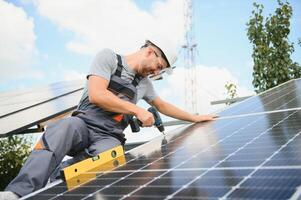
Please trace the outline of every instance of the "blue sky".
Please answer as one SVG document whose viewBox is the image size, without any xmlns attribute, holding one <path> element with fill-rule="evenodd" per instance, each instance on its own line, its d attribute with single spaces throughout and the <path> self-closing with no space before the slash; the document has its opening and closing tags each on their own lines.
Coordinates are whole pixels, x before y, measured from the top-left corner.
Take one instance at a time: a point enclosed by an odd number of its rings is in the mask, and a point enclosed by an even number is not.
<svg viewBox="0 0 301 200">
<path fill-rule="evenodd" d="M 121 1 L 86 1 L 86 5 L 81 4 L 82 0 L 74 1 L 65 0 L 55 1 L 23 0 L 4 1 L 0 0 L 0 9 L 7 9 L 7 17 L 3 19 L 7 27 L 4 36 L 0 35 L 8 43 L 0 44 L 0 52 L 8 51 L 5 55 L 11 51 L 12 59 L 8 61 L 0 57 L 1 82 L 0 91 L 7 91 L 44 85 L 59 81 L 70 80 L 74 78 L 83 78 L 88 69 L 96 52 L 102 48 L 108 47 L 125 54 L 131 52 L 143 42 L 142 34 L 146 33 L 161 32 L 179 40 L 184 33 L 182 25 L 183 16 L 181 0 L 155 1 L 140 0 L 132 1 L 125 0 Z M 232 81 L 239 86 L 241 96 L 253 91 L 252 83 L 252 49 L 246 35 L 246 24 L 251 15 L 253 1 L 247 0 L 233 0 L 229 1 L 223 0 L 194 0 L 195 23 L 194 24 L 195 36 L 198 47 L 196 62 L 198 68 L 199 78 L 206 81 L 200 81 L 200 88 L 212 94 L 210 98 L 200 94 L 204 101 L 216 100 L 226 94 L 222 85 L 227 81 Z M 183 97 L 172 95 L 179 90 L 184 90 L 183 75 L 183 59 L 180 58 L 173 76 L 167 77 L 162 81 L 154 83 L 160 95 L 167 99 L 183 105 Z M 291 58 L 301 64 L 301 47 L 296 43 L 300 37 L 301 17 L 301 0 L 288 0 L 294 9 L 294 15 L 291 22 L 291 28 L 290 41 L 295 43 L 295 52 Z M 272 13 L 277 5 L 277 0 L 259 0 L 255 2 L 264 4 L 264 14 Z M 101 10 L 102 4 L 106 5 L 112 12 Z M 29 37 L 25 46 L 31 48 L 18 48 Z M 178 84 L 179 76 L 182 81 Z M 116 31 L 119 26 L 121 31 Z M 22 33 L 27 28 L 28 32 Z M 16 55 L 21 51 L 21 56 Z M 81 6 L 78 10 L 75 6 Z M 14 51 L 14 45 L 18 50 Z"/>
</svg>

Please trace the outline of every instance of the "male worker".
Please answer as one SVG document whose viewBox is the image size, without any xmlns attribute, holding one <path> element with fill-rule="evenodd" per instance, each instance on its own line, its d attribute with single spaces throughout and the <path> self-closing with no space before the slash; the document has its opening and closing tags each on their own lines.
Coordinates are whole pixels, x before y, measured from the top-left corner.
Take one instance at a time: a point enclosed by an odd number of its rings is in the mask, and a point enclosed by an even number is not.
<svg viewBox="0 0 301 200">
<path fill-rule="evenodd" d="M 103 50 L 96 56 L 87 76 L 87 84 L 77 110 L 69 117 L 50 124 L 17 176 L 7 187 L 5 192 L 0 193 L 0 199 L 16 199 L 33 192 L 45 186 L 49 178 L 61 162 L 65 155 L 76 156 L 69 164 L 88 156 L 96 155 L 104 151 L 125 143 L 125 138 L 123 132 L 127 126 L 131 117 L 136 116 L 142 123 L 144 127 L 151 127 L 154 123 L 154 119 L 153 114 L 135 104 L 142 98 L 151 105 L 156 107 L 158 111 L 168 116 L 178 119 L 193 122 L 199 122 L 211 120 L 216 116 L 210 115 L 195 115 L 188 113 L 165 101 L 158 97 L 148 76 L 151 75 L 157 75 L 160 71 L 170 67 L 175 61 L 177 50 L 169 47 L 166 40 L 147 40 L 140 50 L 126 56 L 121 56 L 108 49 Z"/>
</svg>

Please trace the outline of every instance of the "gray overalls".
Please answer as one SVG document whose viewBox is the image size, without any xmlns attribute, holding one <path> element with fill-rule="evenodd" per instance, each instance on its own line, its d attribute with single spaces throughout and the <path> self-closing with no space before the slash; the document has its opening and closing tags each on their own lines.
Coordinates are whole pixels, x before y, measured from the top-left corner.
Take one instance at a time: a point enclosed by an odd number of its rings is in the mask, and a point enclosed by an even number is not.
<svg viewBox="0 0 301 200">
<path fill-rule="evenodd" d="M 106 111 L 89 102 L 87 97 L 78 107 L 71 117 L 65 118 L 49 124 L 46 130 L 26 161 L 16 178 L 7 186 L 5 190 L 12 191 L 20 196 L 24 196 L 45 186 L 50 176 L 55 178 L 61 168 L 72 164 L 89 156 L 96 155 L 104 151 L 125 143 L 125 138 L 123 133 L 124 129 L 128 126 L 131 116 Z M 115 72 L 111 77 L 108 88 L 109 90 L 122 99 L 136 104 L 137 98 L 137 91 L 136 87 L 141 79 L 137 74 L 131 82 L 121 79 L 121 74 L 123 67 L 120 56 L 116 54 L 118 66 Z M 60 164 L 65 155 L 75 156 L 74 158 Z"/>
</svg>

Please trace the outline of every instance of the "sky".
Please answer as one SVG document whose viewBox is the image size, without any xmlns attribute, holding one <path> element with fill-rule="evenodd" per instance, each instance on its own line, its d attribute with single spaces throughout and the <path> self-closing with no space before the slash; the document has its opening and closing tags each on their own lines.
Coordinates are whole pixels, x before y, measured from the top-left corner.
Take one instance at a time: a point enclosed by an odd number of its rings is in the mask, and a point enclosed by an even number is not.
<svg viewBox="0 0 301 200">
<path fill-rule="evenodd" d="M 93 59 L 97 52 L 104 48 L 111 48 L 116 52 L 124 55 L 136 51 L 143 43 L 146 38 L 155 35 L 167 37 L 180 48 L 184 43 L 184 38 L 186 31 L 184 9 L 184 0 L 42 0 L 0 0 L 0 26 L 0 92 L 12 91 L 40 86 L 62 81 L 77 79 L 84 79 Z M 238 97 L 253 94 L 252 77 L 252 46 L 247 39 L 246 30 L 246 25 L 251 15 L 253 0 L 193 0 L 193 31 L 197 47 L 195 55 L 195 71 L 197 78 L 197 94 L 199 113 L 209 113 L 222 108 L 221 106 L 213 107 L 209 102 L 226 98 L 226 90 L 224 86 L 228 82 L 236 84 L 238 89 Z M 177 67 L 172 75 L 164 75 L 163 80 L 154 82 L 156 90 L 160 97 L 185 109 L 185 73 L 184 50 L 179 48 Z M 289 0 L 294 12 L 291 23 L 290 41 L 295 43 L 295 51 L 292 57 L 294 61 L 301 63 L 301 47 L 297 44 L 300 37 L 301 17 L 301 0 Z M 256 2 L 264 4 L 264 16 L 274 12 L 277 5 L 277 0 L 257 0 Z M 141 106 L 146 106 L 143 102 Z"/>
</svg>

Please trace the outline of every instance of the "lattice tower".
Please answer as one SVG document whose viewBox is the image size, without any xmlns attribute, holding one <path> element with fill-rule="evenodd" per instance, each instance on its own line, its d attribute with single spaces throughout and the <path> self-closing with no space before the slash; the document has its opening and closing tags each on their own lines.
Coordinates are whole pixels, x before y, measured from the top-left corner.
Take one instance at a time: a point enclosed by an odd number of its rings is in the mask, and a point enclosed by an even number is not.
<svg viewBox="0 0 301 200">
<path fill-rule="evenodd" d="M 197 95 L 198 88 L 196 67 L 195 60 L 197 43 L 195 41 L 193 23 L 193 4 L 192 0 L 185 0 L 184 3 L 185 31 L 186 31 L 184 44 L 182 47 L 184 52 L 185 76 L 185 106 L 187 111 L 194 113 L 198 113 L 198 93 Z"/>
</svg>

